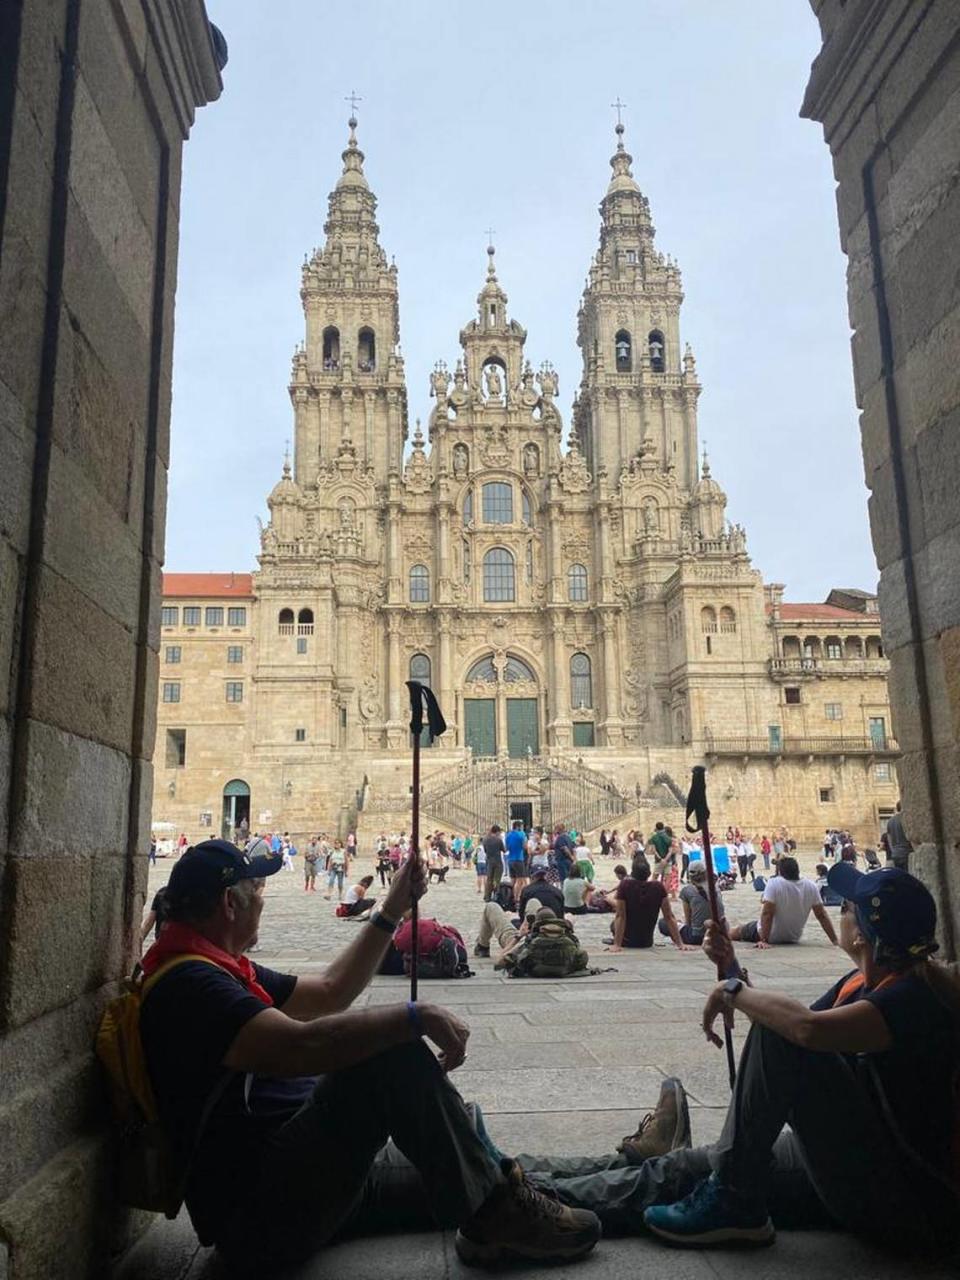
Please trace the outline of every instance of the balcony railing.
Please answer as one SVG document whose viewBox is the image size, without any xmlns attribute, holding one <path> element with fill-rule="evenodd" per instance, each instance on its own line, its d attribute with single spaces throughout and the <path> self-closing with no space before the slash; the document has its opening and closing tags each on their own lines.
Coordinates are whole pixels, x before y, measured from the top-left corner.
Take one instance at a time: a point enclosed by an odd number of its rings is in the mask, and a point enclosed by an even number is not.
<svg viewBox="0 0 960 1280">
<path fill-rule="evenodd" d="M 817 657 L 774 657 L 767 660 L 771 677 L 781 679 L 807 676 L 854 675 L 888 674 L 889 666 L 888 660 L 881 658 L 847 657 L 836 659 Z"/>
<path fill-rule="evenodd" d="M 280 635 L 288 635 L 292 636 L 295 632 L 295 624 L 291 623 L 280 623 L 278 626 L 278 631 Z"/>
<path fill-rule="evenodd" d="M 877 738 L 827 735 L 811 737 L 785 737 L 780 740 L 759 737 L 717 738 L 708 737 L 704 741 L 704 752 L 708 755 L 743 756 L 784 756 L 847 755 L 891 757 L 899 755 L 899 744 L 891 737 Z"/>
<path fill-rule="evenodd" d="M 308 636 L 314 634 L 314 623 L 297 623 L 297 634 L 300 636 Z"/>
</svg>

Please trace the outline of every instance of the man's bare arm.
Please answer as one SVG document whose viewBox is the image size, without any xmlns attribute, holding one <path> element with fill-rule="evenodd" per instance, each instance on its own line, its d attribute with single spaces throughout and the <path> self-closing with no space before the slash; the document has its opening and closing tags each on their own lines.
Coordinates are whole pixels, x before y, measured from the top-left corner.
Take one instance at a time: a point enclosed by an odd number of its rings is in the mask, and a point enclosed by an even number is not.
<svg viewBox="0 0 960 1280">
<path fill-rule="evenodd" d="M 838 939 L 831 920 L 823 904 L 812 906 L 812 910 L 827 937 L 833 945 L 838 945 Z"/>
<path fill-rule="evenodd" d="M 776 905 L 771 901 L 763 901 L 758 930 L 758 945 L 770 946 L 770 936 L 776 911 Z"/>
</svg>

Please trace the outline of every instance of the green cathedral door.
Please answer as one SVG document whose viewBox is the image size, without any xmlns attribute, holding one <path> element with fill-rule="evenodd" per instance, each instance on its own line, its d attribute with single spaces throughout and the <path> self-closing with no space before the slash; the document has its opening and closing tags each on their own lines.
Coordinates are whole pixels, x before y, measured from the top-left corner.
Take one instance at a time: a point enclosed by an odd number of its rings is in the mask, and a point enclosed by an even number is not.
<svg viewBox="0 0 960 1280">
<path fill-rule="evenodd" d="M 496 705 L 494 699 L 480 699 L 466 698 L 464 702 L 464 724 L 466 745 L 470 747 L 475 757 L 496 756 Z"/>
<path fill-rule="evenodd" d="M 529 752 L 535 755 L 539 754 L 538 721 L 538 699 L 508 698 L 506 703 L 508 752 L 510 757 L 523 757 Z"/>
</svg>

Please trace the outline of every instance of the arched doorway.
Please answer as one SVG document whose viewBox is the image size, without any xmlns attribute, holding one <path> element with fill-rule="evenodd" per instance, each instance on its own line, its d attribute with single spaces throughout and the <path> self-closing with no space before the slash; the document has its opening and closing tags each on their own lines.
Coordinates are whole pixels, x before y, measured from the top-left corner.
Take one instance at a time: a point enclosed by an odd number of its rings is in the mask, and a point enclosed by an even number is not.
<svg viewBox="0 0 960 1280">
<path fill-rule="evenodd" d="M 221 835 L 225 839 L 236 839 L 242 824 L 245 831 L 249 833 L 250 819 L 250 789 L 244 780 L 234 779 L 227 783 L 223 791 Z"/>
<path fill-rule="evenodd" d="M 536 674 L 526 661 L 511 653 L 491 654 L 472 663 L 465 675 L 463 693 L 464 741 L 475 757 L 490 757 L 505 752 L 513 758 L 539 754 L 539 687 Z"/>
</svg>

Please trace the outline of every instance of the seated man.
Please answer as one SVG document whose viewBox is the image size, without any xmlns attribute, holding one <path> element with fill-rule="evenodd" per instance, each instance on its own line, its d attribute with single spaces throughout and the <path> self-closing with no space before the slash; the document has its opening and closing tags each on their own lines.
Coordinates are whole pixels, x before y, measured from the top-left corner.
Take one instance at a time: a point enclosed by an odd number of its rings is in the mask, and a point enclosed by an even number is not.
<svg viewBox="0 0 960 1280">
<path fill-rule="evenodd" d="M 518 911 L 521 921 L 527 917 L 527 905 L 531 899 L 535 899 L 540 905 L 552 909 L 558 917 L 563 915 L 564 905 L 563 894 L 559 887 L 551 884 L 546 880 L 547 872 L 547 867 L 537 867 L 533 872 L 530 882 L 522 891 L 518 907 Z"/>
<path fill-rule="evenodd" d="M 682 942 L 666 888 L 662 882 L 650 880 L 651 868 L 643 856 L 633 859 L 631 875 L 621 880 L 616 890 L 613 944 L 605 949 L 610 952 L 619 952 L 624 948 L 649 948 L 653 946 L 656 922 L 661 913 L 674 945 L 681 951 L 692 949 Z"/>
<path fill-rule="evenodd" d="M 842 1227 L 893 1253 L 955 1252 L 960 1242 L 960 1197 L 954 1163 L 955 1081 L 960 1061 L 960 982 L 929 958 L 936 949 L 936 906 L 920 881 L 896 867 L 863 875 L 847 862 L 831 867 L 828 882 L 843 898 L 840 944 L 856 965 L 809 1008 L 780 992 L 754 990 L 735 977 L 717 985 L 704 1006 L 702 1024 L 708 1039 L 719 1047 L 723 1042 L 713 1029 L 717 1018 L 742 1013 L 753 1024 L 740 1057 L 737 1081 L 720 1140 L 713 1148 L 685 1149 L 689 1130 L 676 1119 L 683 1109 L 682 1088 L 672 1080 L 647 1127 L 673 1139 L 675 1151 L 631 1166 L 629 1145 L 622 1156 L 556 1161 L 518 1158 L 539 1184 L 546 1177 L 563 1204 L 596 1209 L 606 1233 L 638 1231 L 642 1225 L 676 1245 L 759 1244 L 772 1242 L 776 1225 L 793 1229 Z M 734 953 L 727 937 L 710 924 L 703 950 L 727 972 Z"/>
<path fill-rule="evenodd" d="M 424 886 L 418 860 L 409 860 L 397 873 L 379 911 L 324 973 L 294 977 L 252 963 L 244 954 L 257 940 L 265 880 L 281 866 L 280 859 L 245 855 L 227 841 L 209 840 L 187 851 L 170 876 L 167 923 L 142 962 L 148 976 L 177 955 L 190 957 L 164 973 L 143 999 L 140 1022 L 145 1056 L 162 1123 L 187 1173 L 185 1201 L 201 1242 L 216 1245 L 233 1274 L 267 1275 L 372 1220 L 380 1231 L 457 1226 L 456 1249 L 470 1266 L 509 1260 L 571 1261 L 591 1251 L 601 1233 L 593 1212 L 569 1210 L 533 1190 L 515 1162 L 499 1155 L 446 1076 L 463 1062 L 469 1030 L 455 1015 L 437 1005 L 401 1003 L 351 1011 L 389 946 L 397 922 Z M 441 1052 L 437 1060 L 422 1040 L 430 1040 Z"/>
<path fill-rule="evenodd" d="M 524 908 L 525 914 L 519 924 L 497 903 L 491 902 L 484 906 L 479 930 L 473 952 L 474 957 L 489 957 L 491 940 L 496 941 L 501 950 L 501 957 L 516 947 L 519 942 L 530 930 L 538 912 L 542 909 L 542 903 L 534 897 L 527 897 Z"/>
<path fill-rule="evenodd" d="M 707 879 L 707 871 L 702 859 L 690 863 L 688 870 L 688 882 L 680 889 L 680 900 L 684 915 L 684 922 L 679 929 L 681 940 L 686 944 L 699 945 L 703 942 L 707 923 L 710 915 L 710 903 L 705 887 Z M 666 920 L 662 918 L 658 923 L 658 931 L 665 936 L 670 936 L 670 930 Z M 725 915 L 722 896 L 718 894 L 719 914 L 722 920 Z"/>
<path fill-rule="evenodd" d="M 785 854 L 779 860 L 778 875 L 769 879 L 763 891 L 760 919 L 732 928 L 730 938 L 735 941 L 753 942 L 759 950 L 774 945 L 796 943 L 800 941 L 809 913 L 813 912 L 832 945 L 839 945 L 836 934 L 817 887 L 812 880 L 800 877 L 799 865 L 795 857 Z"/>
</svg>

